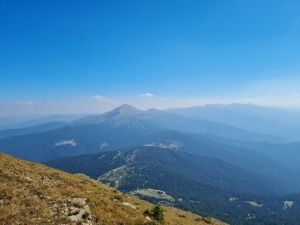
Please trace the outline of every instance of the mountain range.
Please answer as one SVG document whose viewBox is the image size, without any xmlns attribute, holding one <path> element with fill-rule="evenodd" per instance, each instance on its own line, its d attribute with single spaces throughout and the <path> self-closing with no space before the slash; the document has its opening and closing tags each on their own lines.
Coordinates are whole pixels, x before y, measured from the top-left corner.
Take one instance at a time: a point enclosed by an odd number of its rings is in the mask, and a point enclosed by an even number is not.
<svg viewBox="0 0 300 225">
<path fill-rule="evenodd" d="M 300 152 L 298 131 L 299 114 L 295 112 L 274 108 L 238 104 L 226 105 L 210 105 L 181 109 L 177 108 L 164 110 L 151 109 L 143 111 L 126 104 L 100 115 L 89 115 L 77 118 L 68 123 L 54 122 L 37 126 L 10 130 L 0 131 L 0 147 L 1 151 L 19 158 L 41 163 L 72 173 L 82 173 L 132 195 L 157 203 L 173 206 L 206 216 L 213 216 L 231 224 L 274 224 L 281 224 L 286 220 L 291 225 L 300 220 L 296 215 L 299 208 L 300 170 L 299 164 Z"/>
<path fill-rule="evenodd" d="M 0 149 L 5 152 L 14 156 L 29 160 L 42 162 L 61 157 L 68 156 L 101 152 L 99 151 L 112 150 L 132 146 L 134 142 L 140 140 L 148 135 L 158 131 L 169 130 L 174 130 L 193 133 L 213 134 L 244 141 L 250 141 L 274 143 L 280 141 L 280 138 L 270 135 L 261 134 L 206 120 L 197 120 L 191 119 L 178 115 L 156 110 L 141 111 L 129 105 L 123 105 L 111 111 L 97 116 L 89 116 L 81 118 L 72 122 L 67 126 L 54 130 L 18 136 L 10 137 L 0 140 Z"/>
<path fill-rule="evenodd" d="M 73 121 L 79 118 L 84 117 L 91 114 L 62 114 L 46 115 L 40 114 L 42 115 L 38 115 L 32 114 L 34 115 L 14 115 L 10 116 L 0 117 L 0 131 L 2 130 L 13 129 L 26 128 L 41 125 L 48 123 L 57 122 L 66 122 L 68 123 Z"/>
<path fill-rule="evenodd" d="M 198 106 L 187 108 L 178 108 L 168 109 L 165 111 L 192 118 L 206 119 L 228 125 L 255 132 L 284 137 L 289 141 L 300 141 L 300 113 L 275 107 L 263 107 L 255 105 L 235 104 L 224 105 L 218 104 L 210 104 L 212 105 Z"/>
</svg>

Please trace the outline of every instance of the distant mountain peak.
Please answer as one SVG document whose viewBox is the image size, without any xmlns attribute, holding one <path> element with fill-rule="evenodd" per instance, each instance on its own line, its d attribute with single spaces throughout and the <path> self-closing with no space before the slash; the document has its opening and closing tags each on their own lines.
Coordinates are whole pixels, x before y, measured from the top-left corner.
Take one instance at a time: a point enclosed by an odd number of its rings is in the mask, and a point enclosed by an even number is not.
<svg viewBox="0 0 300 225">
<path fill-rule="evenodd" d="M 132 114 L 137 113 L 143 111 L 141 110 L 136 108 L 130 105 L 126 104 L 122 104 L 122 105 L 110 111 L 110 112 L 114 111 L 118 111 L 121 114 Z"/>
<path fill-rule="evenodd" d="M 132 106 L 127 104 L 124 104 L 112 110 L 102 114 L 98 115 L 89 116 L 81 118 L 72 122 L 70 125 L 74 125 L 93 124 L 100 123 L 109 119 L 119 116 L 131 115 L 136 114 L 141 112 L 143 111 Z"/>
<path fill-rule="evenodd" d="M 161 110 L 155 108 L 151 108 L 145 111 L 148 112 L 152 112 L 150 113 L 155 112 L 161 112 Z"/>
</svg>

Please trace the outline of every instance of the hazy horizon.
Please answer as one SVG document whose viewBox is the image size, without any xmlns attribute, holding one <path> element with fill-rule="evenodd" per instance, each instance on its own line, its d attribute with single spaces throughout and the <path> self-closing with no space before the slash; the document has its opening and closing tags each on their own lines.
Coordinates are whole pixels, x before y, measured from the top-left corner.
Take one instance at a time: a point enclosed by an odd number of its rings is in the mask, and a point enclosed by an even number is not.
<svg viewBox="0 0 300 225">
<path fill-rule="evenodd" d="M 271 106 L 261 105 L 250 103 L 211 103 L 200 105 L 185 105 L 170 107 L 160 107 L 162 108 L 156 107 L 140 107 L 136 105 L 132 104 L 129 104 L 125 102 L 126 103 L 122 103 L 118 104 L 118 103 L 110 105 L 104 108 L 102 107 L 97 111 L 84 111 L 85 107 L 81 110 L 77 111 L 73 111 L 68 106 L 68 110 L 64 112 L 63 110 L 53 111 L 47 109 L 47 111 L 40 111 L 42 112 L 37 111 L 23 110 L 19 113 L 4 114 L 3 112 L 0 113 L 0 117 L 19 116 L 29 116 L 33 118 L 44 117 L 50 116 L 53 115 L 64 115 L 79 114 L 77 115 L 83 114 L 81 115 L 90 114 L 101 114 L 112 110 L 125 104 L 132 106 L 143 111 L 146 111 L 150 109 L 154 109 L 163 110 L 175 108 L 187 108 L 200 106 L 205 107 L 205 106 L 218 105 L 225 105 L 223 106 L 235 104 L 242 105 L 249 105 L 266 108 L 270 108 L 283 110 L 293 112 L 300 113 L 300 108 L 288 108 L 276 106 Z"/>
</svg>

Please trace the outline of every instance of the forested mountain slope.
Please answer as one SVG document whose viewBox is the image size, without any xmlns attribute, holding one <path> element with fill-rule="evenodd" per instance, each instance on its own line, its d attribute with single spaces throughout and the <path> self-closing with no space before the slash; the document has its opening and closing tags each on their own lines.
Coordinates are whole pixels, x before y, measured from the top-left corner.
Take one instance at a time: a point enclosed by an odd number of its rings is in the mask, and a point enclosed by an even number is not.
<svg viewBox="0 0 300 225">
<path fill-rule="evenodd" d="M 155 219 L 147 218 L 143 213 L 146 209 L 151 210 L 154 206 L 148 202 L 133 198 L 91 179 L 84 175 L 73 175 L 35 163 L 20 160 L 4 154 L 0 154 L 0 224 L 10 225 L 15 224 L 34 224 L 39 225 L 62 224 L 70 224 L 102 225 L 107 224 L 118 225 L 122 224 L 133 225 L 139 225 L 146 224 L 151 225 L 160 224 Z M 209 223 L 217 225 L 226 224 L 211 218 L 205 218 L 194 214 L 170 207 L 162 207 L 163 211 L 165 224 L 173 224 L 177 225 L 186 224 L 205 224 Z"/>
<path fill-rule="evenodd" d="M 150 174 L 151 169 L 160 168 L 162 176 L 154 175 L 155 179 L 167 179 L 162 171 L 165 170 L 173 174 L 173 176 L 183 176 L 179 179 L 197 180 L 200 184 L 244 192 L 259 193 L 271 193 L 275 194 L 284 193 L 284 187 L 274 183 L 271 179 L 243 170 L 226 162 L 217 159 L 169 149 L 165 148 L 140 146 L 121 150 L 107 152 L 96 154 L 62 158 L 48 162 L 45 164 L 72 173 L 84 173 L 95 179 L 110 171 L 124 166 L 129 167 L 133 166 L 134 170 L 147 170 Z M 148 185 L 145 178 L 140 180 L 144 182 L 142 185 Z M 151 181 L 149 185 L 153 184 Z M 138 186 L 142 188 L 145 186 Z M 136 177 L 134 179 L 140 179 Z"/>
<path fill-rule="evenodd" d="M 274 194 L 279 193 L 282 186 L 273 183 L 268 178 L 245 171 L 228 163 L 213 158 L 195 155 L 190 153 L 164 148 L 152 147 L 144 146 L 115 151 L 106 152 L 93 155 L 70 157 L 58 159 L 45 164 L 73 173 L 84 173 L 109 185 L 125 192 L 156 203 L 171 205 L 204 215 L 214 216 L 232 224 L 257 224 L 260 220 L 267 224 L 272 224 L 272 212 L 275 212 L 275 217 L 284 218 L 281 220 L 277 220 L 279 225 L 283 221 L 290 222 L 287 224 L 295 224 L 299 219 L 296 212 L 299 208 L 299 195 L 283 196 L 270 195 L 270 192 Z M 286 201 L 293 201 L 293 206 L 287 210 L 283 208 Z M 256 218 L 250 218 L 254 213 Z"/>
<path fill-rule="evenodd" d="M 141 139 L 150 134 L 162 130 L 134 118 L 124 117 L 118 121 L 110 120 L 97 124 L 89 124 L 77 126 L 67 126 L 56 130 L 7 138 L 0 140 L 0 145 L 1 151 L 23 159 L 39 162 L 44 162 L 49 160 L 66 156 L 70 156 L 101 152 L 102 151 L 113 150 L 129 146 L 134 142 Z"/>
</svg>

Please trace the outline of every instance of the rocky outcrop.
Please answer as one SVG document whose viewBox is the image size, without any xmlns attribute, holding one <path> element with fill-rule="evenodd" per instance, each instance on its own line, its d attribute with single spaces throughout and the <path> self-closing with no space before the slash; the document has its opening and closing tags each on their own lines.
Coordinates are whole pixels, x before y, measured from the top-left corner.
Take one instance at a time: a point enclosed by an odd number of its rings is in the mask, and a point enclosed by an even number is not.
<svg viewBox="0 0 300 225">
<path fill-rule="evenodd" d="M 81 224 L 88 225 L 94 225 L 95 223 L 94 219 L 93 219 L 89 205 L 87 205 L 87 199 L 83 198 L 71 198 L 73 199 L 68 199 L 64 201 L 60 200 L 62 199 L 57 199 L 53 205 L 52 206 L 53 210 L 52 210 L 54 214 L 61 217 L 62 216 L 68 218 L 70 222 L 74 222 L 75 223 L 80 222 Z"/>
</svg>

